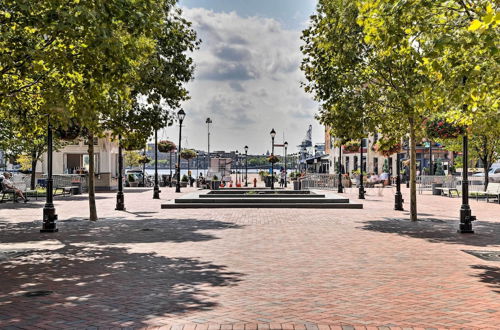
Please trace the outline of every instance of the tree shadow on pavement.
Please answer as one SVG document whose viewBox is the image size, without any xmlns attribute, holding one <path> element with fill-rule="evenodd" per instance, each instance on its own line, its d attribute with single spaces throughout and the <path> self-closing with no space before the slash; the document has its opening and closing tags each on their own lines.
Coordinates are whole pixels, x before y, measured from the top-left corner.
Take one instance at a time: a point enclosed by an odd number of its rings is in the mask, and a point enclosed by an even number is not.
<svg viewBox="0 0 500 330">
<path fill-rule="evenodd" d="M 210 287 L 232 286 L 241 281 L 244 274 L 227 270 L 226 266 L 194 258 L 167 257 L 162 255 L 157 246 L 141 246 L 146 252 L 131 252 L 128 248 L 118 245 L 128 243 L 199 242 L 217 239 L 213 233 L 201 232 L 209 230 L 239 229 L 241 226 L 226 222 L 198 219 L 176 220 L 154 219 L 129 220 L 117 219 L 102 219 L 96 222 L 77 219 L 58 221 L 59 233 L 39 234 L 41 222 L 1 224 L 0 239 L 3 244 L 2 248 L 7 251 L 10 243 L 20 249 L 8 260 L 0 263 L 0 277 L 3 281 L 0 296 L 0 306 L 4 311 L 0 318 L 0 329 L 10 325 L 21 327 L 44 324 L 48 328 L 56 327 L 81 328 L 92 326 L 146 328 L 149 324 L 147 320 L 160 317 L 175 318 L 188 313 L 212 309 L 217 306 L 216 295 L 210 292 Z M 50 250 L 43 247 L 20 250 L 23 242 L 48 241 L 55 242 L 61 246 Z M 45 296 L 35 296 L 39 290 L 49 294 Z"/>
<path fill-rule="evenodd" d="M 225 266 L 190 258 L 169 258 L 150 253 L 129 253 L 126 248 L 114 247 L 89 247 L 66 245 L 60 249 L 54 250 L 29 251 L 2 264 L 0 275 L 2 279 L 2 294 L 0 294 L 0 306 L 5 307 L 0 323 L 0 328 L 11 326 L 23 327 L 43 324 L 46 327 L 84 328 L 90 326 L 127 326 L 144 328 L 149 325 L 148 320 L 159 317 L 174 318 L 181 314 L 212 309 L 218 305 L 214 295 L 210 295 L 210 287 L 231 286 L 239 282 L 244 274 L 227 271 Z M 46 296 L 37 296 L 41 292 Z"/>
<path fill-rule="evenodd" d="M 95 222 L 89 221 L 82 218 L 73 218 L 56 222 L 60 232 L 43 235 L 39 233 L 42 223 L 41 221 L 1 224 L 0 241 L 4 243 L 31 241 L 43 241 L 48 238 L 60 240 L 64 244 L 79 243 L 88 243 L 102 245 L 136 243 L 172 242 L 196 242 L 217 239 L 213 234 L 201 232 L 207 230 L 241 229 L 243 226 L 228 222 L 206 219 L 162 219 L 154 218 L 150 219 L 130 220 L 115 218 L 110 219 L 102 218 Z"/>
<path fill-rule="evenodd" d="M 476 234 L 461 234 L 456 232 L 459 227 L 459 220 L 448 220 L 436 218 L 422 218 L 415 222 L 406 219 L 394 218 L 383 218 L 386 220 L 375 220 L 363 222 L 364 226 L 360 229 L 384 233 L 397 234 L 403 236 L 424 239 L 433 243 L 444 243 L 459 244 L 475 246 L 494 246 L 500 244 L 500 222 L 474 221 L 473 226 Z"/>
<path fill-rule="evenodd" d="M 474 269 L 481 270 L 484 272 L 475 276 L 479 277 L 480 281 L 484 283 L 487 283 L 489 287 L 491 287 L 495 293 L 500 294 L 500 267 L 489 266 L 483 265 L 472 265 L 474 266 L 470 266 Z"/>
</svg>

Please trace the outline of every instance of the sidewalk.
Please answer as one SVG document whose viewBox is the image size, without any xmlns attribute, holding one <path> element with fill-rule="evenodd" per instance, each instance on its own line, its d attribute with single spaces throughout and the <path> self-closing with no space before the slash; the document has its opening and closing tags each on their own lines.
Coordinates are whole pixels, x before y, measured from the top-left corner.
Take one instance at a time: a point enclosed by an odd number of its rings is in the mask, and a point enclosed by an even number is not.
<svg viewBox="0 0 500 330">
<path fill-rule="evenodd" d="M 26 204 L 0 204 L 0 329 L 41 329 L 130 328 L 162 327 L 169 329 L 367 329 L 435 328 L 500 329 L 500 262 L 481 259 L 467 251 L 495 251 L 500 254 L 500 204 L 470 201 L 472 212 L 479 220 L 474 223 L 475 235 L 456 234 L 461 199 L 427 195 L 418 195 L 420 221 L 411 224 L 407 211 L 393 211 L 394 198 L 391 188 L 385 188 L 379 197 L 376 190 L 369 191 L 362 210 L 253 209 L 161 210 L 160 204 L 179 195 L 170 188 L 162 188 L 161 200 L 152 200 L 152 189 L 127 189 L 125 197 L 127 212 L 115 211 L 115 193 L 97 194 L 99 222 L 88 222 L 88 203 L 85 196 L 57 199 L 55 205 L 60 220 L 58 234 L 39 234 L 43 202 Z M 357 203 L 357 189 L 347 189 L 346 195 Z M 407 191 L 404 187 L 405 209 L 409 209 Z M 194 188 L 185 188 L 182 193 L 194 192 Z"/>
</svg>

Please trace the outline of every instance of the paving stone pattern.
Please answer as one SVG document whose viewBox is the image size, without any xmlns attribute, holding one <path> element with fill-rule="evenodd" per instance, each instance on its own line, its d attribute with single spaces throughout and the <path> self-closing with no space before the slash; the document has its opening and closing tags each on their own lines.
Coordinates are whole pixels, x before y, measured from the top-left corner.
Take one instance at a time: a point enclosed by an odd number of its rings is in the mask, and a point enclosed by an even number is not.
<svg viewBox="0 0 500 330">
<path fill-rule="evenodd" d="M 471 208 L 480 221 L 474 223 L 476 235 L 457 235 L 459 199 L 419 194 L 420 221 L 411 223 L 407 212 L 393 212 L 393 189 L 370 190 L 366 201 L 358 201 L 355 188 L 345 194 L 354 201 L 364 203 L 364 210 L 253 209 L 161 210 L 159 204 L 178 196 L 169 188 L 162 188 L 161 200 L 152 200 L 152 190 L 132 189 L 126 191 L 126 212 L 114 211 L 115 196 L 111 193 L 98 194 L 99 221 L 92 223 L 85 219 L 88 215 L 86 196 L 56 198 L 60 232 L 53 234 L 39 234 L 42 202 L 23 204 L 0 204 L 0 329 L 61 329 L 160 328 L 173 330 L 250 329 L 431 329 L 500 329 L 500 262 L 481 259 L 463 250 L 500 251 L 500 205 L 492 203 L 471 201 Z"/>
</svg>

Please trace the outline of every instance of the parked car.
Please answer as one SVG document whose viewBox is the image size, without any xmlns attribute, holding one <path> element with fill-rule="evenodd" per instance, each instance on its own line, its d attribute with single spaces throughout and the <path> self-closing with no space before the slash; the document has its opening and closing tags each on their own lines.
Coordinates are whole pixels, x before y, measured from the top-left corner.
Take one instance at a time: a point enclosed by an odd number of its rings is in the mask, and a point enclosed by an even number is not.
<svg viewBox="0 0 500 330">
<path fill-rule="evenodd" d="M 125 171 L 125 187 L 142 187 L 143 185 L 143 178 L 144 174 L 142 170 L 136 169 L 129 169 Z M 145 175 L 144 182 L 146 187 L 150 187 L 154 185 L 154 183 L 151 177 L 147 174 Z"/>
<path fill-rule="evenodd" d="M 490 182 L 500 182 L 500 163 L 494 163 L 490 168 L 488 171 L 489 181 Z M 484 177 L 485 175 L 485 173 L 477 173 L 472 176 L 480 177 Z"/>
</svg>

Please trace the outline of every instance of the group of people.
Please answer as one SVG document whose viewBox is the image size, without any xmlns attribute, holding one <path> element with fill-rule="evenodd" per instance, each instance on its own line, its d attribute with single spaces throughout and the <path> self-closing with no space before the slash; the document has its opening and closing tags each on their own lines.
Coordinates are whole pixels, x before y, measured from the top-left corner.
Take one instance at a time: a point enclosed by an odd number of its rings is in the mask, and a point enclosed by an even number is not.
<svg viewBox="0 0 500 330">
<path fill-rule="evenodd" d="M 10 172 L 6 172 L 2 175 L 0 175 L 1 182 L 2 186 L 2 190 L 5 192 L 10 192 L 14 194 L 14 202 L 18 202 L 18 198 L 21 198 L 24 202 L 25 203 L 29 201 L 26 196 L 24 196 L 23 192 L 15 186 L 12 180 L 12 175 Z"/>
</svg>

